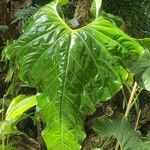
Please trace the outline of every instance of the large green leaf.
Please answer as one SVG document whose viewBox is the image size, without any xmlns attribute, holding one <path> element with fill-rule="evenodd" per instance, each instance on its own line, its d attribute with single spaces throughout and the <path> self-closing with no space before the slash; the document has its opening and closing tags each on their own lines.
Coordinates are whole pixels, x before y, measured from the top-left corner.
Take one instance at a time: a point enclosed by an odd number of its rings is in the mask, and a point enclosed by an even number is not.
<svg viewBox="0 0 150 150">
<path fill-rule="evenodd" d="M 93 113 L 96 103 L 107 100 L 115 94 L 122 86 L 122 82 L 127 78 L 127 73 L 124 67 L 129 67 L 132 63 L 136 61 L 143 52 L 143 48 L 131 38 L 122 32 L 113 22 L 101 17 L 96 18 L 93 22 L 84 27 L 74 30 L 69 27 L 60 16 L 57 10 L 59 3 L 53 2 L 43 7 L 29 20 L 24 29 L 24 34 L 16 41 L 13 44 L 6 47 L 6 54 L 11 61 L 16 63 L 19 70 L 19 75 L 22 80 L 31 86 L 38 88 L 42 93 L 38 98 L 38 103 L 37 110 L 39 111 L 39 115 L 47 125 L 43 132 L 43 136 L 46 142 L 48 149 L 67 150 L 73 149 L 74 150 L 79 149 L 78 141 L 82 140 L 84 136 L 82 131 L 83 121 L 86 115 Z"/>
<path fill-rule="evenodd" d="M 61 5 L 65 5 L 65 4 L 69 3 L 69 0 L 57 0 L 60 1 Z"/>
<path fill-rule="evenodd" d="M 96 121 L 94 125 L 94 129 L 97 134 L 101 136 L 108 137 L 114 136 L 118 141 L 120 145 L 121 149 L 122 150 L 150 150 L 150 141 L 147 141 L 143 142 L 141 136 L 140 138 L 140 134 L 132 129 L 127 119 L 125 118 L 123 118 L 119 120 L 113 121 L 109 119 L 106 117 L 101 117 Z"/>
</svg>

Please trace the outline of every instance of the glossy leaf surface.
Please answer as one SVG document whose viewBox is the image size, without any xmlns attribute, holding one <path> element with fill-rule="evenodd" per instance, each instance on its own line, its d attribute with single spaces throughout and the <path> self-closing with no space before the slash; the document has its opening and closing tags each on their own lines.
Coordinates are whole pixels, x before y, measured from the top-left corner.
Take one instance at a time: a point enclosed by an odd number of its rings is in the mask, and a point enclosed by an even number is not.
<svg viewBox="0 0 150 150">
<path fill-rule="evenodd" d="M 59 3 L 53 2 L 43 7 L 29 20 L 24 29 L 24 34 L 10 46 L 6 47 L 6 53 L 9 59 L 16 62 L 20 74 L 20 78 L 26 83 L 35 87 L 43 93 L 38 98 L 37 110 L 39 111 L 39 115 L 47 125 L 43 132 L 43 136 L 46 142 L 48 149 L 67 150 L 71 148 L 74 150 L 79 150 L 79 142 L 85 136 L 82 130 L 83 126 L 83 121 L 86 115 L 93 113 L 96 103 L 107 100 L 115 94 L 122 86 L 122 82 L 127 78 L 127 73 L 124 67 L 129 67 L 131 63 L 135 62 L 143 52 L 143 48 L 131 38 L 118 29 L 114 23 L 101 17 L 96 18 L 93 22 L 84 27 L 74 30 L 69 27 L 60 16 L 58 12 Z"/>
</svg>

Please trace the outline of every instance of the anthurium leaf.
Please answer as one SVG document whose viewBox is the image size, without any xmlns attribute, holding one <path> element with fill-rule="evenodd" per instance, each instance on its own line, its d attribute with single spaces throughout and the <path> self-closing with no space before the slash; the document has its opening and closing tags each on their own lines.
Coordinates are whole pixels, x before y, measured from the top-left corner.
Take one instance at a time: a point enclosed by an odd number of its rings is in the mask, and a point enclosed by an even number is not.
<svg viewBox="0 0 150 150">
<path fill-rule="evenodd" d="M 75 139 L 74 135 L 71 133 L 70 132 L 67 128 L 57 127 L 56 125 L 56 127 L 52 129 L 53 128 L 45 127 L 47 128 L 43 131 L 44 139 L 47 143 L 46 143 L 49 150 L 53 149 L 64 150 L 62 149 L 67 150 L 71 149 L 75 150 L 79 150 L 80 149 L 80 145 L 79 144 Z M 59 129 L 60 128 L 62 129 Z M 80 135 L 80 132 L 79 133 Z M 82 138 L 83 140 L 83 137 Z"/>
<path fill-rule="evenodd" d="M 66 150 L 70 150 L 70 148 L 75 150 L 79 150 L 80 148 L 78 141 L 79 140 L 83 139 L 85 136 L 82 130 L 74 127 L 76 125 L 80 122 L 79 117 L 80 116 L 79 109 L 79 105 L 80 101 L 75 101 L 73 96 L 75 96 L 76 100 L 77 100 L 76 95 L 64 93 L 64 97 L 62 102 L 61 104 L 59 99 L 57 99 L 61 96 L 56 92 L 51 93 L 58 84 L 57 85 L 55 81 L 54 84 L 50 87 L 53 89 L 48 89 L 52 96 L 48 96 L 48 94 L 44 92 L 44 93 L 40 95 L 38 102 L 38 104 L 39 116 L 44 120 L 42 121 L 46 122 L 46 126 L 42 134 L 45 141 L 48 149 L 56 149 L 60 150 L 64 149 Z M 74 112 L 75 113 L 77 117 L 74 116 Z M 76 136 L 78 133 L 78 137 Z M 60 106 L 63 105 L 65 106 Z"/>
<path fill-rule="evenodd" d="M 59 1 L 61 5 L 65 5 L 70 2 L 69 1 L 69 0 L 59 0 Z"/>
<path fill-rule="evenodd" d="M 91 23 L 84 27 L 74 30 L 69 27 L 60 16 L 57 10 L 58 6 L 56 2 L 53 2 L 43 7 L 29 20 L 24 29 L 24 34 L 17 40 L 13 44 L 6 47 L 6 56 L 13 62 L 15 62 L 19 70 L 19 75 L 23 82 L 35 87 L 43 93 L 36 99 L 38 100 L 37 109 L 41 118 L 46 124 L 43 134 L 48 150 L 56 148 L 59 150 L 79 149 L 79 145 L 78 141 L 84 138 L 84 135 L 82 129 L 85 116 L 93 112 L 95 108 L 96 103 L 107 100 L 117 92 L 122 86 L 123 81 L 126 79 L 127 75 L 125 68 L 130 66 L 134 62 L 143 54 L 143 48 L 138 43 L 124 33 L 116 26 L 114 22 L 108 20 L 100 16 Z M 76 136 L 79 132 L 82 135 Z M 80 128 L 76 128 L 77 124 Z"/>
<path fill-rule="evenodd" d="M 123 23 L 123 19 L 121 17 L 113 15 L 109 13 L 104 12 L 106 11 L 101 11 L 101 16 L 102 16 L 107 19 L 111 21 L 112 20 L 116 23 L 117 27 L 121 28 L 121 27 Z"/>
<path fill-rule="evenodd" d="M 109 137 L 114 136 L 118 141 L 120 145 L 121 149 L 122 150 L 150 150 L 150 141 L 148 141 L 144 142 L 140 136 L 140 134 L 132 129 L 127 119 L 125 118 L 121 118 L 123 119 L 113 121 L 106 117 L 101 117 L 95 122 L 94 127 L 94 131 L 100 136 Z"/>
<path fill-rule="evenodd" d="M 146 52 L 142 57 L 143 58 L 141 58 L 131 67 L 131 71 L 135 74 L 136 80 L 139 85 L 145 89 L 150 91 L 150 52 Z"/>
</svg>

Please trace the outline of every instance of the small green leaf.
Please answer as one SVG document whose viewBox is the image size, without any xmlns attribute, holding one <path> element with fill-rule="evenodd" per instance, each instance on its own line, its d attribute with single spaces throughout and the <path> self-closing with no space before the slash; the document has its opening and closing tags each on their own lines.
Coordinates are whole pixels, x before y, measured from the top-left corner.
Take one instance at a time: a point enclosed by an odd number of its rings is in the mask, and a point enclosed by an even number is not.
<svg viewBox="0 0 150 150">
<path fill-rule="evenodd" d="M 138 41 L 140 45 L 143 46 L 144 50 L 145 48 L 145 53 L 136 63 L 135 62 L 131 68 L 131 71 L 135 74 L 136 80 L 139 85 L 140 86 L 145 89 L 150 91 L 150 38 L 146 38 L 142 39 L 137 39 L 137 43 Z"/>
<path fill-rule="evenodd" d="M 150 91 L 150 52 L 146 52 L 136 63 L 135 62 L 131 68 L 131 71 L 135 74 L 136 80 L 139 85 L 140 86 L 145 89 L 149 91 Z"/>
<path fill-rule="evenodd" d="M 0 134 L 1 136 L 3 132 L 6 135 L 11 133 L 12 134 L 17 132 L 16 125 L 17 123 L 28 116 L 29 115 L 27 115 L 23 113 L 32 107 L 35 106 L 37 102 L 36 101 L 36 96 L 30 96 L 20 95 L 18 96 L 12 100 L 12 101 L 9 106 L 7 110 L 5 119 L 2 123 L 0 127 Z"/>
<path fill-rule="evenodd" d="M 125 118 L 124 118 L 117 120 L 113 121 L 106 117 L 102 117 L 97 120 L 96 121 L 94 125 L 94 131 L 100 136 L 105 137 L 109 137 L 114 136 L 118 141 L 120 145 L 121 149 L 122 150 L 150 150 L 150 141 L 142 141 L 142 137 L 140 137 L 140 134 L 132 129 L 127 119 Z"/>
<path fill-rule="evenodd" d="M 7 113 L 6 111 L 6 116 L 5 121 L 9 121 L 19 117 L 27 110 L 32 107 L 36 105 L 36 96 L 29 96 L 31 97 L 23 95 L 20 95 L 18 96 L 12 100 L 12 101 L 9 107 L 8 108 Z"/>
</svg>

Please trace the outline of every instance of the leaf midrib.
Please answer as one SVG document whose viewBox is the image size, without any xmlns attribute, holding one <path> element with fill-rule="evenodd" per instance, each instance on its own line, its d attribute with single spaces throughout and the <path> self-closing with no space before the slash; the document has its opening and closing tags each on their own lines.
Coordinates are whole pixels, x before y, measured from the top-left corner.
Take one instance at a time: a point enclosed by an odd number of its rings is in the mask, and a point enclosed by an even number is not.
<svg viewBox="0 0 150 150">
<path fill-rule="evenodd" d="M 67 76 L 69 68 L 69 62 L 70 56 L 69 58 L 71 49 L 72 37 L 72 33 L 70 33 L 70 40 L 68 45 L 67 58 L 65 70 L 64 78 L 62 86 L 62 90 L 60 102 L 60 125 L 61 139 L 61 144 L 62 150 L 63 150 L 63 146 L 62 148 L 63 144 L 63 137 L 64 139 L 63 134 L 64 129 L 63 122 L 63 107 L 64 103 L 63 102 L 65 91 L 66 84 L 67 80 Z"/>
</svg>

